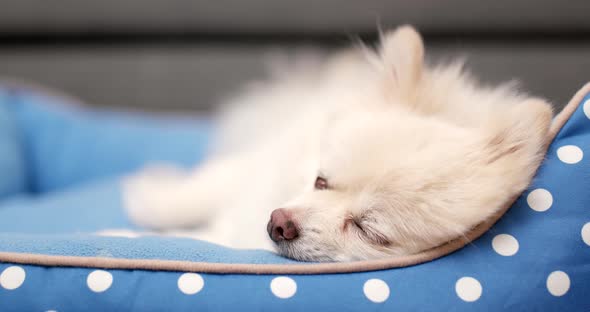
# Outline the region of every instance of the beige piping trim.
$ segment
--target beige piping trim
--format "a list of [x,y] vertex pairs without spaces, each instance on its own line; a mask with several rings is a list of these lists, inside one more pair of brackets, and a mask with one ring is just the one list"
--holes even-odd
[[[502,209],[493,217],[477,226],[466,234],[464,238],[456,239],[442,245],[414,255],[374,260],[339,263],[289,264],[282,265],[278,264],[235,264],[143,259],[130,259],[95,257],[58,256],[8,252],[0,252],[0,262],[6,262],[24,264],[47,266],[82,267],[112,269],[126,269],[194,272],[226,274],[319,274],[358,272],[381,270],[414,265],[434,260],[458,250],[470,242],[478,238],[496,223],[512,205],[518,196],[510,199]],[[580,104],[585,95],[590,92],[590,82],[579,90],[568,104],[554,119],[548,134],[549,142],[552,141]]]

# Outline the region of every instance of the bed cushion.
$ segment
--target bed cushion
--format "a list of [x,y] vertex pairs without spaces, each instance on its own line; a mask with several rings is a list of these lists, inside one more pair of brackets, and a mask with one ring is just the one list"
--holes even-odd
[[552,129],[553,142],[548,149],[546,158],[529,188],[493,226],[473,242],[449,254],[429,258],[427,262],[398,262],[391,260],[336,264],[319,264],[295,262],[263,250],[235,250],[188,238],[145,235],[111,237],[96,234],[105,229],[132,228],[121,209],[120,179],[115,177],[76,185],[33,197],[24,195],[0,202],[0,311],[92,310],[127,311],[188,310],[278,310],[282,311],[313,310],[368,311],[372,310],[469,311],[479,310],[490,311],[584,311],[590,308],[590,209],[588,147],[590,143],[590,85],[586,85],[555,119]]
[[15,121],[9,107],[9,103],[13,92],[9,89],[0,89],[0,171],[1,175],[0,180],[0,198],[1,198],[27,190],[26,179],[26,174],[24,162],[24,156],[20,143],[20,139]]
[[[11,126],[16,129],[6,133],[7,139],[17,140],[26,155],[14,155],[13,163],[26,158],[26,163],[20,165],[27,172],[29,192],[42,193],[65,188],[97,179],[111,177],[136,170],[146,162],[172,162],[181,166],[191,166],[200,160],[205,154],[211,129],[210,123],[202,118],[173,116],[157,117],[146,114],[123,112],[99,111],[89,109],[76,99],[52,90],[37,86],[0,82],[0,109],[0,129]],[[2,121],[2,106],[11,114],[6,121]],[[0,132],[0,144],[2,144],[4,132]],[[3,149],[0,161],[6,156]],[[16,183],[19,179],[11,179]]]

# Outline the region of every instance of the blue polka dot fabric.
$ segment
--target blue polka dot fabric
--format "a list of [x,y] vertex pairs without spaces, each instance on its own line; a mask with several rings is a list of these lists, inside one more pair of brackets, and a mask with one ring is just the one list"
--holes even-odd
[[[369,272],[339,274],[285,275],[214,274],[208,273],[45,266],[18,263],[0,262],[0,311],[325,311],[590,311],[590,153],[590,93],[584,96],[579,105],[550,146],[545,160],[529,188],[491,229],[480,238],[454,253],[430,262],[408,267]],[[268,252],[234,250],[188,239],[148,237],[130,238],[101,237],[91,234],[104,228],[130,227],[120,209],[118,179],[114,178],[79,185],[45,194],[15,196],[0,201],[0,252],[34,253],[51,255],[94,256],[135,259],[162,259],[227,263],[294,263]]]

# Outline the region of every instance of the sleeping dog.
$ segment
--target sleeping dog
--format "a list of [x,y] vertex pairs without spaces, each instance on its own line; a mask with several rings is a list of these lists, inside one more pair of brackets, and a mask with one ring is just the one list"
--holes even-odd
[[198,238],[236,248],[273,248],[286,257],[309,261],[352,261],[415,254],[459,237],[491,216],[526,188],[542,159],[552,115],[551,107],[545,101],[520,93],[510,83],[494,87],[482,87],[457,63],[434,66],[425,66],[423,40],[414,28],[405,25],[382,35],[379,47],[375,51],[363,46],[337,53],[321,60],[311,59],[278,69],[272,78],[254,85],[238,96],[220,114],[216,148],[207,161],[187,173],[162,166],[148,168],[126,180],[124,194],[128,215],[138,225],[159,231],[186,230]]

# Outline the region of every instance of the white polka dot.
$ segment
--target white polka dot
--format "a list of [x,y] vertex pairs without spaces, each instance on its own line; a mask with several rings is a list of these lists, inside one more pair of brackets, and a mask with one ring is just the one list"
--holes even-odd
[[9,290],[13,290],[19,288],[24,282],[26,276],[26,272],[22,267],[18,266],[10,266],[3,271],[0,275],[0,285],[4,288]]
[[296,282],[292,279],[284,276],[274,278],[271,282],[270,287],[273,294],[278,297],[284,299],[290,298],[295,294],[297,290],[297,286]]
[[590,99],[589,99],[587,100],[586,100],[583,106],[583,108],[584,112],[588,119],[589,118],[590,120]]
[[390,290],[387,284],[383,280],[379,279],[370,279],[365,282],[363,287],[363,291],[366,297],[371,301],[377,303],[381,303],[387,300],[390,294]]
[[554,296],[561,296],[565,295],[568,291],[570,287],[570,281],[569,277],[565,272],[561,271],[555,271],[548,275],[546,284],[548,291]]
[[519,248],[519,244],[518,240],[514,237],[510,235],[506,234],[499,234],[493,238],[492,242],[492,246],[495,251],[499,254],[503,256],[511,256],[517,253]]
[[553,198],[550,192],[545,189],[540,188],[534,190],[528,194],[527,198],[527,202],[530,208],[536,211],[541,212],[548,210],[552,206]]
[[458,296],[463,300],[467,302],[471,302],[475,301],[479,299],[482,293],[482,287],[480,283],[477,279],[470,277],[463,277],[456,281],[455,289]]
[[588,222],[582,227],[581,234],[583,240],[589,247],[590,245],[590,222]]
[[558,158],[563,162],[567,164],[575,164],[581,161],[583,157],[583,152],[578,146],[572,145],[568,145],[558,148],[557,153]]
[[192,295],[197,293],[202,290],[204,285],[204,281],[200,274],[192,273],[183,273],[178,279],[177,284],[180,291],[187,295]]
[[95,270],[88,275],[87,280],[87,284],[89,288],[93,291],[98,293],[103,292],[110,288],[113,282],[113,278],[112,274],[106,271],[102,270]]

